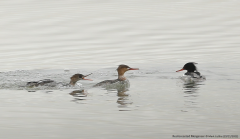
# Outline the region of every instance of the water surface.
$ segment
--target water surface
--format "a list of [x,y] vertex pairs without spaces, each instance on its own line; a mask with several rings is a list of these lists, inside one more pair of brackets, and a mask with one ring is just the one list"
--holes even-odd
[[[188,0],[182,1],[100,1],[32,1],[24,0],[18,1],[0,1],[1,8],[0,51],[0,61],[1,65],[0,82],[1,95],[0,100],[1,111],[0,122],[1,138],[29,138],[33,139],[52,138],[60,139],[73,138],[170,138],[174,135],[239,135],[240,128],[239,95],[240,73],[239,61],[240,43],[239,39],[240,33],[239,2],[233,1],[192,1]],[[140,68],[140,71],[130,71],[125,74],[130,83],[130,88],[122,90],[99,88],[92,88],[93,85],[103,80],[117,78],[116,68],[120,64],[126,64],[134,68]],[[70,77],[76,73],[88,74],[93,73],[89,78],[95,81],[80,81],[76,87],[50,87],[28,88],[24,87],[25,83],[29,81],[45,79],[52,79],[58,82],[69,83]],[[206,81],[187,84],[179,78],[184,72],[176,73],[186,62],[197,62],[198,69],[206,77]]]

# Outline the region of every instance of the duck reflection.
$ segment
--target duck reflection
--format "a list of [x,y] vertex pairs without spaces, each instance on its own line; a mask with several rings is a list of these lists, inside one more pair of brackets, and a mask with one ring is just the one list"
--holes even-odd
[[199,89],[201,84],[197,83],[193,82],[195,83],[187,83],[183,84],[184,96],[184,103],[185,101],[184,105],[186,109],[187,110],[181,110],[184,112],[188,112],[190,110],[194,110],[192,109],[198,108],[198,104],[197,99],[199,95],[198,92]]
[[85,97],[87,97],[88,93],[87,94],[85,90],[76,90],[72,91],[71,93],[68,93],[74,97],[74,100],[71,101],[77,102],[83,100],[85,100]]
[[117,106],[120,108],[128,107],[127,106],[132,104],[133,103],[130,99],[130,98],[129,94],[125,93],[129,90],[128,89],[124,89],[122,90],[116,90],[119,92],[117,94],[118,98],[117,103],[121,105]]
[[186,83],[183,85],[184,93],[188,94],[192,94],[194,96],[195,93],[196,95],[198,88],[199,90],[199,84],[198,84],[194,82],[195,83]]
[[[130,99],[130,95],[126,92],[129,91],[128,88],[119,88],[117,89],[110,89],[106,90],[109,92],[107,93],[112,93],[116,94],[117,92],[118,100],[117,98],[117,103],[121,105],[118,105],[118,108],[126,108],[133,103]],[[126,111],[124,110],[119,110],[122,111]]]

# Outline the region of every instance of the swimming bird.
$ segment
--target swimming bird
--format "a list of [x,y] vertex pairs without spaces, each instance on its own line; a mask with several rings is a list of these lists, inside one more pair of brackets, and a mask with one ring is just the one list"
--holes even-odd
[[[58,83],[53,80],[49,79],[45,79],[43,80],[37,81],[33,81],[27,82],[27,86],[30,87],[34,87],[34,86],[36,87],[46,85],[50,85],[51,83],[51,86],[56,86]],[[91,79],[87,79],[84,77],[86,77],[92,74],[93,73],[86,75],[79,74],[75,74],[69,79],[71,79],[69,84],[66,85],[68,85],[75,86],[76,82],[80,80],[88,80],[92,81]]]
[[116,83],[116,82],[128,80],[127,79],[124,75],[125,72],[131,70],[139,70],[139,68],[130,68],[129,66],[122,64],[123,65],[119,65],[117,69],[118,74],[118,78],[114,80],[107,80],[100,82],[95,85],[94,86],[94,87],[99,86],[110,84]]
[[199,73],[195,65],[196,64],[198,63],[193,62],[188,62],[190,63],[186,63],[183,67],[183,68],[175,72],[184,71],[182,70],[187,70],[187,71],[184,75],[190,76],[190,77],[194,78],[198,78],[199,79],[203,77],[202,75],[201,77],[200,71]]

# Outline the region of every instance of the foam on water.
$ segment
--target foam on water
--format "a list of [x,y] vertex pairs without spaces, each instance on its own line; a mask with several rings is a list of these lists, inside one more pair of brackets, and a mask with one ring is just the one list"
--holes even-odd
[[[69,84],[71,75],[73,75],[73,73],[59,70],[54,70],[56,71],[50,70],[20,70],[16,71],[4,72],[0,73],[0,89],[22,90],[51,90],[68,89],[72,89],[83,88],[82,84],[80,83],[78,83],[74,86],[70,86]],[[42,80],[46,79],[48,80],[50,79],[55,81],[44,85],[35,86],[27,85],[27,83],[31,81],[36,81]]]

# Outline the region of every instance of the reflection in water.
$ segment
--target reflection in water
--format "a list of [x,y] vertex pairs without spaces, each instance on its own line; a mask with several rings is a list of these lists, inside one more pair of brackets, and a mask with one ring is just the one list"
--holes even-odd
[[[117,93],[118,99],[117,98],[117,103],[121,105],[118,105],[118,108],[129,108],[127,107],[133,103],[129,98],[130,98],[130,95],[126,93],[128,90],[127,86],[126,88],[109,89],[107,91],[111,93]],[[126,109],[122,110],[119,111],[126,111]]]
[[74,100],[71,101],[77,102],[83,100],[85,100],[85,97],[87,97],[88,93],[85,92],[85,90],[76,90],[72,91],[71,93],[68,93],[74,97]]
[[121,105],[117,106],[120,108],[126,108],[127,106],[132,104],[133,103],[129,98],[129,94],[127,94],[125,93],[129,90],[127,89],[123,89],[125,90],[116,90],[119,92],[117,94],[118,98],[117,103]]
[[199,85],[202,85],[196,82],[192,82],[194,83],[186,83],[183,85],[183,89],[185,94],[184,96],[184,100],[185,104],[184,105],[186,109],[187,110],[181,110],[184,112],[188,112],[190,107],[191,111],[193,107],[194,108],[198,108],[198,105],[197,98],[199,95],[198,96]]
[[194,83],[188,83],[184,84],[183,89],[184,89],[184,93],[188,94],[192,94],[196,93],[199,87],[197,83],[193,82]]

